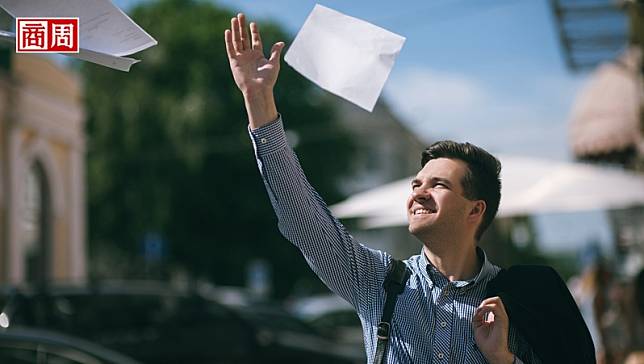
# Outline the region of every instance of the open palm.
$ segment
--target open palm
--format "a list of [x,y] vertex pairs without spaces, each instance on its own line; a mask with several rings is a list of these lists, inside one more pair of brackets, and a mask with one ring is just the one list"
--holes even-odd
[[240,90],[246,95],[261,92],[271,91],[276,82],[279,71],[279,65],[280,53],[285,44],[280,42],[272,46],[270,57],[268,59],[264,56],[262,43],[260,33],[257,24],[250,23],[251,37],[249,38],[247,29],[245,23],[245,18],[243,14],[239,14],[238,16],[231,19],[231,29],[225,30],[225,38],[226,48],[231,69],[235,81]]

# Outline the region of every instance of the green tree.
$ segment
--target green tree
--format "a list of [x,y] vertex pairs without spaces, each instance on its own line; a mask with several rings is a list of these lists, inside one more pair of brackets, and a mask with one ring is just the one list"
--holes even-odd
[[[139,5],[131,12],[132,18],[158,40],[159,44],[139,55],[143,61],[126,74],[90,64],[82,65],[86,93],[88,146],[89,235],[91,256],[96,259],[106,252],[118,252],[125,263],[121,268],[111,264],[109,275],[133,277],[142,273],[141,242],[147,232],[158,232],[168,244],[164,268],[180,266],[195,277],[205,277],[222,284],[243,284],[246,263],[253,258],[267,258],[273,266],[275,287],[278,297],[287,294],[297,279],[316,281],[297,250],[279,235],[274,215],[259,175],[247,131],[243,101],[232,79],[225,52],[223,33],[234,13],[205,1],[167,0]],[[340,177],[348,173],[353,148],[350,136],[335,122],[333,102],[311,83],[284,64],[275,93],[279,110],[284,115],[287,128],[297,134],[299,141],[296,150],[312,183],[329,203],[342,199],[337,184]],[[290,40],[276,24],[260,21],[266,50],[277,40]]]

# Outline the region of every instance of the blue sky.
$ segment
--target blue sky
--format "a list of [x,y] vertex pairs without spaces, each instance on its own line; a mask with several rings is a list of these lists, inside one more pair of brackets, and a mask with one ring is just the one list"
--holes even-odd
[[[473,142],[493,151],[560,159],[570,159],[567,140],[567,121],[572,102],[587,75],[570,73],[565,67],[548,1],[522,0],[447,0],[392,2],[319,0],[321,4],[352,16],[366,20],[408,38],[383,91],[384,97],[412,129],[427,140],[448,138]],[[276,19],[295,35],[317,1],[299,0],[223,0],[218,3],[246,13],[253,19]]]
[[[566,69],[551,11],[546,0],[410,0],[403,2],[378,1],[302,0],[221,0],[215,2],[236,11],[242,11],[252,20],[272,19],[295,35],[316,3],[370,22],[406,37],[406,41],[383,92],[383,96],[407,125],[427,141],[447,138],[475,143],[491,151],[571,161],[568,143],[567,122],[575,96],[587,79],[588,73],[574,73]],[[554,246],[574,248],[591,240],[598,240],[606,246],[611,239],[605,214],[598,212],[578,214],[536,216],[535,221],[540,233],[540,240]],[[138,0],[115,0],[116,4],[126,10]]]
[[[387,1],[293,0],[221,0],[215,2],[236,11],[243,11],[253,20],[271,19],[277,21],[292,34],[296,34],[316,2],[344,13],[370,22],[406,37],[406,41],[383,92],[383,96],[407,125],[427,141],[447,138],[474,142],[492,151],[567,160],[571,159],[567,139],[567,120],[575,96],[587,77],[586,73],[576,74],[566,70],[548,1],[542,0],[447,0],[392,2]],[[134,0],[115,0],[116,4],[125,9],[140,1]]]

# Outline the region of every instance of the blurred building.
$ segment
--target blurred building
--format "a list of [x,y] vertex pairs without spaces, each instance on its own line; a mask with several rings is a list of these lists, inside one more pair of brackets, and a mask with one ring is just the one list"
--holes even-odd
[[[644,2],[635,0],[550,0],[555,16],[565,60],[571,71],[591,70],[588,82],[578,95],[571,114],[570,129],[570,144],[576,159],[598,163],[616,164],[628,169],[644,172],[644,105],[643,100]],[[633,277],[644,265],[644,206],[633,206],[629,208],[609,212],[618,260],[615,268],[622,276]]]
[[588,82],[578,95],[572,110],[570,125],[570,142],[574,155],[581,160],[618,164],[628,169],[642,170],[644,166],[644,135],[642,131],[640,110],[642,102],[642,84],[641,75],[642,53],[640,47],[629,47],[615,60],[602,63],[590,74]]
[[421,139],[412,131],[403,122],[389,107],[385,101],[381,100],[376,104],[374,111],[370,113],[348,102],[338,102],[339,118],[344,128],[355,136],[356,149],[352,169],[353,175],[343,183],[344,192],[351,194],[380,186],[386,183],[417,173],[420,168],[420,159],[421,153],[429,144]]
[[644,45],[644,8],[641,1],[629,0],[550,0],[566,64],[573,71],[591,70],[588,83],[578,96],[573,108],[570,126],[570,144],[576,159],[595,162],[619,164],[628,169],[644,170],[644,136],[642,122],[642,52]]
[[14,55],[13,49],[0,49],[0,70],[0,283],[23,284],[45,284],[51,281],[84,281],[86,274],[84,157],[85,145],[83,130],[84,114],[80,82],[74,75],[62,69],[50,60],[32,55]]

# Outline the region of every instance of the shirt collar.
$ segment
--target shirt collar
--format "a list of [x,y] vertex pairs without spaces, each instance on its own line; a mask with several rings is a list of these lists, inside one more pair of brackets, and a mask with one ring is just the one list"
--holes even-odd
[[[463,281],[455,281],[451,282],[456,288],[462,288],[463,291],[477,285],[479,283],[485,281],[488,276],[494,271],[493,266],[488,259],[486,254],[482,248],[477,247],[476,250],[479,262],[482,262],[481,269],[474,278]],[[429,283],[430,287],[438,283],[437,280],[441,280],[448,281],[426,257],[422,248],[421,249],[420,270]]]

